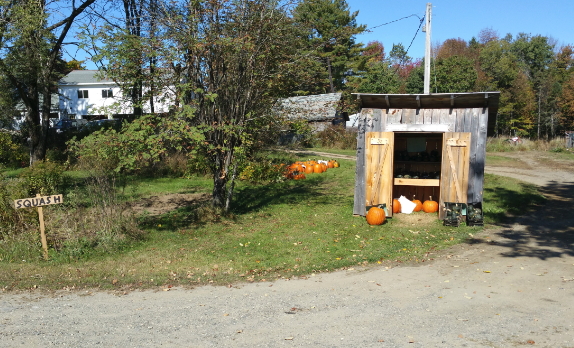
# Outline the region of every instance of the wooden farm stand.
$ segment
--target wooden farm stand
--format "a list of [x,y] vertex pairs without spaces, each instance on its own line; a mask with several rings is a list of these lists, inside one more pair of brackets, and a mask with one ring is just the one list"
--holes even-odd
[[[358,124],[356,181],[353,214],[364,216],[368,207],[384,204],[390,208],[394,199],[402,195],[410,199],[414,196],[422,202],[431,196],[439,202],[439,219],[445,219],[447,203],[460,203],[482,208],[484,173],[487,135],[493,134],[500,92],[481,92],[476,93],[420,94],[355,94],[361,105],[361,112]],[[425,173],[423,178],[401,178],[399,174],[409,172]],[[392,217],[392,209],[387,209],[387,216]]]

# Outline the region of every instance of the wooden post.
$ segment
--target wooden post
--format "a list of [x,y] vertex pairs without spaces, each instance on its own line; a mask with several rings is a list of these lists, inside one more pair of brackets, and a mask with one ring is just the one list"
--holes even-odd
[[[48,254],[47,239],[46,239],[44,222],[43,213],[43,208],[42,206],[38,206],[39,223],[40,227],[41,240],[42,246],[44,253],[44,259],[48,261]],[[36,197],[41,197],[40,194],[37,194]]]

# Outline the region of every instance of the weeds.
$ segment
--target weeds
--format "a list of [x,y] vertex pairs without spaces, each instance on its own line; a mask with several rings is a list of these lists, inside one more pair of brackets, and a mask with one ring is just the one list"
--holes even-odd
[[542,151],[561,152],[566,150],[565,145],[565,140],[562,138],[556,138],[548,141],[546,140],[537,140],[521,139],[521,143],[514,143],[505,138],[490,138],[487,140],[486,151],[489,152],[501,152],[524,151]]
[[356,150],[357,142],[357,134],[356,130],[348,130],[341,126],[332,125],[317,133],[314,138],[314,145],[319,147]]
[[[54,205],[44,207],[44,216],[51,259],[57,261],[68,261],[94,254],[104,254],[120,251],[130,246],[134,242],[143,239],[144,234],[137,224],[136,218],[127,210],[125,205],[119,201],[114,180],[108,177],[90,177],[86,181],[69,193],[64,195],[64,204]],[[30,186],[25,175],[12,185],[5,179],[0,187],[3,199],[0,208],[1,219],[0,224],[0,260],[8,262],[17,262],[21,260],[40,260],[38,227],[39,223],[35,209],[14,209],[9,202],[14,199],[21,198],[22,192],[29,192],[30,187],[35,187],[36,180],[31,181],[34,185]],[[54,191],[47,190],[45,194],[50,194]]]

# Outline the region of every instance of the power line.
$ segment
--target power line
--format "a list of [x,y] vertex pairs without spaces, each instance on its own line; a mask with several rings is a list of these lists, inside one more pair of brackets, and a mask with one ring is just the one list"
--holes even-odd
[[413,43],[419,32],[423,22],[424,22],[425,18],[425,16],[422,17],[424,18],[420,18],[419,16],[420,21],[419,26],[417,29],[417,30],[406,51],[408,53],[409,50]]
[[409,18],[414,16],[415,17],[419,18],[419,21],[420,19],[422,24],[422,20],[418,15],[414,14],[411,14],[411,15],[397,19],[392,21],[375,26],[367,29],[365,31],[369,32],[373,29],[374,29],[387,25],[397,22],[401,20]]

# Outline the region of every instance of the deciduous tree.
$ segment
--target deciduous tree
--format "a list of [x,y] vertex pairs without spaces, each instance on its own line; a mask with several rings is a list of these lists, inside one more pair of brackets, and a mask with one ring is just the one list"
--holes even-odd
[[7,79],[26,109],[26,116],[25,120],[30,144],[30,163],[45,159],[46,152],[48,125],[51,106],[51,95],[55,89],[59,78],[58,67],[61,63],[60,54],[66,38],[76,20],[96,0],[87,0],[80,2],[76,7],[76,2],[66,3],[62,8],[60,2],[49,3],[45,1],[29,0],[7,1],[0,1],[0,71]]

